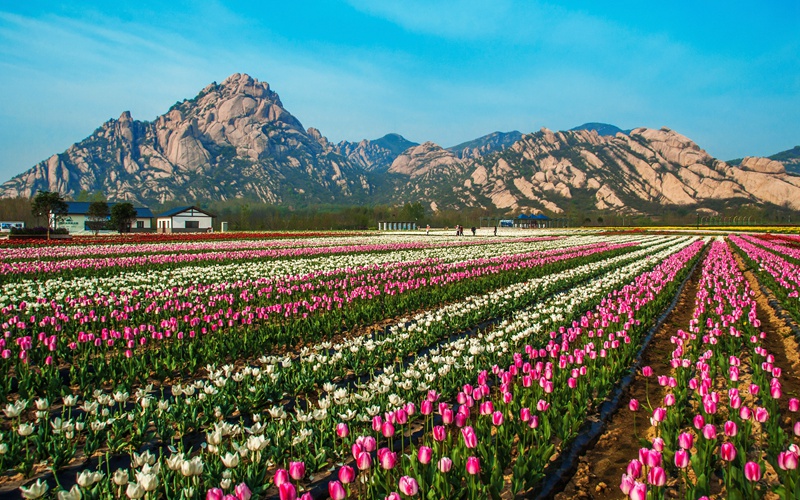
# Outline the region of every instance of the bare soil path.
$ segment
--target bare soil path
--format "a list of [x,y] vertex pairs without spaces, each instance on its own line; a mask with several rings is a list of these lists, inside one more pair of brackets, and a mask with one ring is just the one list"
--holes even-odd
[[[554,497],[559,500],[580,499],[619,499],[624,497],[618,486],[629,461],[637,456],[637,450],[642,447],[640,439],[645,437],[642,431],[649,428],[647,402],[648,396],[653,407],[660,406],[665,393],[654,377],[647,378],[642,376],[639,370],[620,406],[593,448],[581,458],[576,472],[563,491]],[[653,337],[641,360],[641,366],[652,366],[654,373],[666,373],[671,370],[668,361],[674,348],[669,339],[677,329],[687,328],[693,313],[695,297],[698,290],[702,267],[701,263],[696,268],[678,299],[676,306]],[[641,402],[641,410],[635,414],[628,409],[627,403],[631,397]],[[636,428],[634,435],[634,417]]]

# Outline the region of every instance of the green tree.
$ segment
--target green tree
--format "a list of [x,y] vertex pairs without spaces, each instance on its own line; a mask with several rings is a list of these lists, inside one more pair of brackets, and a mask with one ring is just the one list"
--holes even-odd
[[93,201],[89,206],[87,215],[88,217],[88,227],[97,235],[99,231],[107,226],[110,213],[109,207],[107,201]]
[[111,220],[110,221],[111,226],[116,229],[119,233],[130,232],[131,223],[136,220],[137,216],[136,210],[132,204],[128,202],[124,202],[122,203],[118,203],[113,206],[110,211]]
[[59,221],[63,220],[68,210],[68,205],[64,200],[60,193],[40,190],[33,199],[31,205],[31,213],[38,218],[47,217],[47,239],[50,240],[50,234],[51,226],[57,226]]

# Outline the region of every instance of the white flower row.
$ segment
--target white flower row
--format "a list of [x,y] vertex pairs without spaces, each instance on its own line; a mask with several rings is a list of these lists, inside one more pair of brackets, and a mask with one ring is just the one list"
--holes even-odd
[[[512,242],[488,245],[474,245],[374,253],[342,254],[301,259],[277,259],[246,261],[223,265],[187,266],[172,269],[122,272],[113,277],[56,277],[47,280],[31,279],[4,285],[0,299],[0,308],[15,305],[25,301],[33,310],[40,306],[35,301],[40,297],[61,302],[64,298],[110,294],[150,291],[158,292],[175,287],[184,288],[201,283],[209,284],[278,277],[302,275],[315,272],[348,269],[398,262],[407,262],[423,259],[438,259],[442,262],[457,262],[508,254],[515,254],[609,241],[609,237],[595,236],[574,236],[558,240],[523,242]],[[633,237],[627,237],[615,241],[633,241]]]

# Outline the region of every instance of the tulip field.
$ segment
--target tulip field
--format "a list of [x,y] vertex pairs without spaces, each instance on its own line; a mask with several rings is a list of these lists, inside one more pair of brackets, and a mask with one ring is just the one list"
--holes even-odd
[[[454,237],[449,234],[264,234],[251,237],[96,239],[73,243],[0,245],[0,498],[249,500],[254,499],[503,499],[553,496],[546,481],[567,483],[575,470],[567,457],[586,452],[588,431],[608,404],[617,405],[607,425],[632,415],[637,446],[612,451],[628,457],[603,498],[800,498],[799,374],[776,342],[754,293],[768,290],[787,329],[800,322],[800,236],[703,235],[510,230],[497,237]],[[665,332],[664,321],[681,298],[693,309],[686,325]],[[666,341],[670,355],[655,369],[640,362],[652,342]],[[647,385],[646,399],[626,397],[626,383]]]

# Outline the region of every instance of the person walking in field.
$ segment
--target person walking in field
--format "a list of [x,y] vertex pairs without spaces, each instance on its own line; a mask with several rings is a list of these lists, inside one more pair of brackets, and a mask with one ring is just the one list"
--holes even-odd
[[428,236],[430,232],[430,227],[429,223],[426,227],[426,236]]
[[476,227],[474,226],[471,227],[471,231],[474,237],[475,235],[476,237]]
[[496,236],[497,236],[497,226],[494,226],[493,235]]

